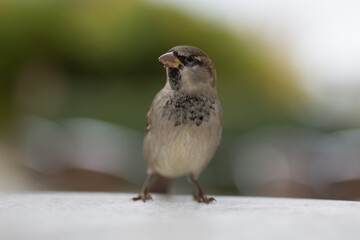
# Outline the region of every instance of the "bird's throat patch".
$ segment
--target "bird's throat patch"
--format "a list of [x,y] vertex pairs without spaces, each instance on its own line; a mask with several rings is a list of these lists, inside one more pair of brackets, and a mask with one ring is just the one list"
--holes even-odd
[[191,96],[183,95],[179,93],[176,93],[168,99],[163,109],[163,113],[162,117],[175,122],[174,123],[175,127],[183,124],[187,124],[192,123],[199,127],[203,122],[208,122],[211,116],[215,114],[215,100],[211,99],[201,96]]
[[180,70],[177,68],[169,68],[168,71],[168,76],[170,85],[172,89],[177,91],[180,90],[182,84],[181,83],[181,77]]

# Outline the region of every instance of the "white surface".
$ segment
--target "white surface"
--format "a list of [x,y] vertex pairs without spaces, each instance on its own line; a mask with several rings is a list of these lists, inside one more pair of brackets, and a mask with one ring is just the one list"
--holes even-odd
[[299,239],[304,240],[358,239],[360,235],[360,202],[295,199],[234,197],[216,197],[217,202],[207,205],[194,202],[190,196],[169,196],[153,195],[154,200],[146,203],[130,201],[132,194],[82,193],[31,193],[27,194],[0,194],[0,240],[17,239],[34,239],[39,240],[74,239],[78,240],[105,239],[207,239],[265,239],[288,240]]

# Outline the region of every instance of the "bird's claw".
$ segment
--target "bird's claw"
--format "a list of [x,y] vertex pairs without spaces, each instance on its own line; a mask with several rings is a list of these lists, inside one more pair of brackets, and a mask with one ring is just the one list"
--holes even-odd
[[146,193],[140,193],[137,197],[133,197],[132,199],[133,201],[142,200],[144,202],[146,202],[148,200],[152,200],[152,196],[150,194]]
[[216,201],[216,199],[212,197],[207,197],[206,195],[202,194],[193,194],[193,196],[194,200],[195,200],[200,203],[203,203],[208,204],[213,201]]

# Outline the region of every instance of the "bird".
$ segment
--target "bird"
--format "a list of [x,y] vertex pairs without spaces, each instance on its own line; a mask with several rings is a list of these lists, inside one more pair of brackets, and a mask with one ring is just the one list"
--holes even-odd
[[144,157],[148,165],[147,176],[139,195],[133,198],[134,201],[139,200],[145,201],[153,199],[149,192],[149,187],[154,176],[158,176],[163,179],[171,179],[187,175],[189,181],[195,185],[197,192],[193,194],[194,200],[200,203],[210,203],[216,199],[206,196],[198,181],[199,176],[213,156],[220,142],[222,133],[223,117],[221,105],[218,97],[216,85],[216,71],[213,63],[206,53],[197,47],[183,45],[174,47],[157,59],[166,67],[166,84],[156,95],[147,114],[146,121],[146,133],[143,145]]

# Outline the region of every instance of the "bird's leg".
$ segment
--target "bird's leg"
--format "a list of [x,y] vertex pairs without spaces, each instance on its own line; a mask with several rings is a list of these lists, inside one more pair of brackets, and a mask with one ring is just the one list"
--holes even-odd
[[138,196],[131,199],[135,201],[139,200],[143,200],[141,201],[146,202],[146,200],[152,200],[152,198],[150,194],[148,192],[148,188],[150,184],[151,180],[153,176],[152,174],[149,174],[146,179],[144,183],[140,193],[139,196]]
[[193,175],[189,175],[189,179],[196,187],[198,191],[198,193],[197,194],[193,194],[194,200],[198,201],[200,203],[202,202],[208,204],[216,199],[212,197],[207,197],[204,192],[200,186],[199,182],[195,179]]

